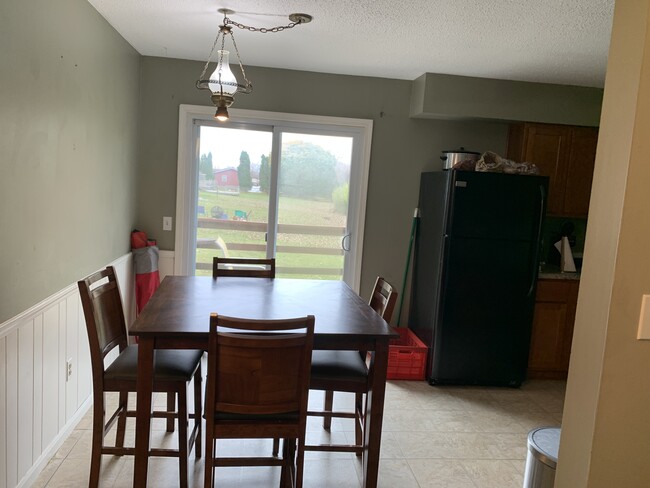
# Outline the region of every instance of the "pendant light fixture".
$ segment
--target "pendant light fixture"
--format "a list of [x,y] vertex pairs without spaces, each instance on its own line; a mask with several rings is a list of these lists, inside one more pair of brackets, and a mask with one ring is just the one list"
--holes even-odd
[[[234,101],[234,96],[239,93],[248,94],[252,92],[252,82],[247,79],[231,26],[235,26],[241,29],[253,32],[270,33],[280,32],[298,25],[311,22],[313,17],[307,14],[297,13],[289,15],[290,24],[269,28],[256,28],[232,21],[228,16],[236,13],[229,9],[222,8],[217,11],[224,15],[223,23],[220,27],[205,65],[199,79],[196,83],[197,89],[210,90],[212,103],[217,107],[215,118],[220,121],[225,121],[229,119],[228,109]],[[225,49],[226,36],[230,37],[244,82],[240,83],[230,68],[229,62],[230,52]],[[216,50],[217,65],[209,78],[205,77]]]

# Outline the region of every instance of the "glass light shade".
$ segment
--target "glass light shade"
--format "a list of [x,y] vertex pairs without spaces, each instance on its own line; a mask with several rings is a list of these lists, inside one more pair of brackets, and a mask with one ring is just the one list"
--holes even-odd
[[210,77],[211,82],[208,85],[213,94],[224,94],[232,97],[237,92],[237,81],[229,66],[229,51],[223,50],[217,51],[218,58],[218,64],[214,71]]

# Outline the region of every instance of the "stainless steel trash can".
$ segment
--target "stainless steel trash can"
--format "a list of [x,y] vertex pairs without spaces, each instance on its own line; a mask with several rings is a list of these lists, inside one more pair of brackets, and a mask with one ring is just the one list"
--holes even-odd
[[523,488],[553,488],[555,476],[561,429],[558,427],[541,427],[530,431],[528,435],[528,452],[526,462]]

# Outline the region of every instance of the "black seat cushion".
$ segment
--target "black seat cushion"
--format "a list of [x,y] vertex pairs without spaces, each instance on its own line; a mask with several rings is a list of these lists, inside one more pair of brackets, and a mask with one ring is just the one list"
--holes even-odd
[[[155,353],[154,380],[167,381],[190,381],[195,372],[203,354],[203,350],[179,350],[157,349]],[[137,369],[138,345],[130,345],[116,358],[106,370],[104,376],[105,380],[136,381],[137,377]]]
[[368,376],[368,371],[366,365],[358,351],[318,350],[312,351],[311,376],[311,381],[337,381],[356,382],[365,384]]

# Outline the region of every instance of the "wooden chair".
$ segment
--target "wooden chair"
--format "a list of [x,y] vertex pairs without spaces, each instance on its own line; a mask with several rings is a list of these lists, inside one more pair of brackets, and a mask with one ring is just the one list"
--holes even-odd
[[[365,413],[363,401],[363,395],[369,391],[367,360],[374,361],[374,354],[366,351],[337,351],[317,350],[313,352],[311,372],[310,389],[315,390],[325,390],[324,411],[309,411],[307,416],[316,416],[323,417],[323,426],[327,431],[331,430],[331,417],[355,419],[355,445],[334,445],[330,444],[310,445],[306,446],[306,450],[313,451],[348,451],[355,452],[359,457],[362,453],[364,444],[364,433]],[[391,318],[397,298],[397,293],[390,284],[378,276],[368,305],[388,322]],[[335,391],[355,393],[355,403],[354,412],[333,411],[333,399]]]
[[237,258],[223,257],[213,257],[213,279],[219,276],[244,277],[275,278],[275,258],[267,259]]
[[[314,325],[314,316],[283,320],[245,320],[212,314],[210,320],[206,405],[206,441],[205,488],[213,487],[214,468],[220,466],[282,466],[280,486],[301,488],[303,467],[307,404]],[[260,438],[283,439],[283,457],[215,457],[218,439]]]
[[[123,455],[134,455],[134,447],[124,447],[126,417],[135,417],[135,411],[128,410],[128,392],[136,392],[138,345],[128,345],[128,337],[118,285],[113,267],[104,269],[78,282],[89,340],[93,385],[93,431],[89,488],[96,488],[99,484],[102,454]],[[153,412],[152,417],[167,418],[167,432],[174,432],[174,419],[178,419],[179,449],[150,449],[151,456],[179,457],[180,487],[185,488],[188,483],[188,454],[194,446],[196,459],[201,457],[201,418],[202,414],[201,387],[201,359],[203,351],[182,350],[157,350],[155,357],[153,392],[167,392],[167,410],[163,412]],[[188,439],[187,387],[192,378],[194,382],[194,426]],[[105,392],[119,392],[118,406],[107,422],[105,418],[106,406],[104,400]],[[104,437],[117,420],[117,428],[115,446],[104,446]],[[104,358],[117,347],[120,353],[109,366],[105,367]],[[178,411],[175,412],[176,397],[178,397]]]

